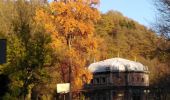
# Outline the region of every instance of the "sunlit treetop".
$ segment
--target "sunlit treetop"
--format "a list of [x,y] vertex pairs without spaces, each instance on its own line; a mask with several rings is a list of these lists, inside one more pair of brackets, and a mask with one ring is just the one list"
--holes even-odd
[[[35,19],[37,23],[41,24],[44,28],[46,32],[45,33],[49,34],[51,37],[52,42],[51,45],[54,51],[58,52],[58,54],[63,54],[64,58],[61,61],[60,65],[61,69],[64,69],[63,72],[66,73],[65,75],[69,76],[68,73],[68,69],[71,61],[71,69],[73,73],[72,74],[72,80],[74,89],[76,89],[82,86],[81,77],[82,75],[87,77],[87,82],[90,78],[91,80],[91,76],[85,69],[86,65],[88,62],[88,60],[90,60],[94,58],[97,51],[97,40],[95,36],[94,38],[95,28],[95,24],[100,18],[100,13],[96,7],[95,9],[95,4],[89,3],[92,1],[90,0],[78,0],[74,1],[62,0],[58,0],[54,2],[52,2],[46,7],[36,9],[36,14]],[[67,82],[67,79],[63,80]]]
[[41,9],[37,10],[36,15],[37,15],[36,18],[37,21],[45,23],[45,27],[48,32],[57,35],[64,35],[64,37],[69,35],[71,34],[74,36],[80,36],[90,34],[94,32],[94,23],[100,18],[100,14],[96,8],[90,7],[87,5],[81,2],[81,0],[80,0],[76,2],[69,2],[66,4],[62,2],[54,2],[50,3],[49,9]]
[[87,4],[94,5],[96,5],[100,3],[100,0],[55,0],[53,1],[60,2],[66,2],[64,3],[71,2],[83,2]]

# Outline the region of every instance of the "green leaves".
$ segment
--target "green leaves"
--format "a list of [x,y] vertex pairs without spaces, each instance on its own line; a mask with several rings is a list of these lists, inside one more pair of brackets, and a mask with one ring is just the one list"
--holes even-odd
[[109,45],[106,47],[108,47],[106,52],[108,52],[107,57],[109,58],[113,57],[117,57],[119,52],[120,57],[132,59],[140,57],[148,58],[150,56],[150,52],[152,52],[155,48],[156,50],[156,43],[157,39],[156,34],[149,30],[143,26],[132,20],[123,16],[121,13],[114,11],[110,11],[105,14],[103,14],[101,19],[96,25],[96,33],[98,33],[105,41],[105,45]]
[[[43,33],[45,32],[41,26],[34,22],[35,8],[39,7],[41,5],[40,4],[24,1],[26,0],[19,0],[15,2],[8,1],[5,3],[1,2],[0,4],[4,6],[0,9],[0,22],[4,22],[4,26],[0,24],[0,33],[6,37],[8,42],[7,53],[7,64],[3,66],[3,73],[7,74],[8,75],[10,79],[9,90],[10,95],[14,97],[25,96],[29,93],[29,87],[30,85],[34,85],[44,80],[46,80],[46,74],[47,74],[43,68],[46,64],[50,62],[50,52],[48,44],[51,42],[50,37],[46,34]],[[9,18],[6,23],[6,17]],[[9,11],[7,12],[5,14],[5,11]],[[8,31],[5,29],[9,29]],[[7,13],[10,12],[12,13]],[[4,29],[2,28],[5,27]]]

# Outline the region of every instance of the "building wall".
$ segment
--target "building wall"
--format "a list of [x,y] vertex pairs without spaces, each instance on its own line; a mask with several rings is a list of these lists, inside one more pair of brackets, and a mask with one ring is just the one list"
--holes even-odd
[[149,77],[148,73],[129,73],[128,76],[128,85],[133,86],[149,86]]
[[144,73],[140,72],[141,73],[137,72],[127,72],[129,73],[123,72],[119,72],[121,73],[117,72],[113,73],[108,72],[106,73],[97,73],[93,75],[93,80],[91,81],[91,85],[106,85],[121,86],[149,86],[149,77],[148,73],[142,72]]
[[[148,94],[145,92],[147,88],[144,86],[149,86],[149,77],[148,73],[142,72],[105,72],[103,73],[94,73],[93,78],[93,79],[87,90],[88,92],[85,93],[86,100],[148,100]],[[89,92],[88,90],[89,88]]]
[[115,86],[125,86],[126,84],[126,78],[125,80],[126,76],[126,73],[112,73],[112,84]]
[[107,73],[103,74],[95,74],[93,75],[93,79],[91,83],[93,85],[106,85],[111,83],[110,74],[111,73]]
[[141,89],[137,89],[129,88],[128,90],[126,89],[113,89],[101,90],[103,89],[99,90],[90,91],[86,93],[85,94],[85,100],[149,100],[148,98],[148,94],[143,92],[143,90]]

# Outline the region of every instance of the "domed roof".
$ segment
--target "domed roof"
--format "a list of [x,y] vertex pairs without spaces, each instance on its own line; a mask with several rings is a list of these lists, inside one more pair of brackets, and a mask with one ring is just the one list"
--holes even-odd
[[108,59],[101,61],[90,64],[90,66],[88,68],[92,73],[105,72],[109,71],[114,72],[126,72],[124,71],[133,72],[144,72],[148,71],[148,67],[143,65],[144,64],[142,64],[138,62],[133,61],[121,58],[110,58],[112,59]]

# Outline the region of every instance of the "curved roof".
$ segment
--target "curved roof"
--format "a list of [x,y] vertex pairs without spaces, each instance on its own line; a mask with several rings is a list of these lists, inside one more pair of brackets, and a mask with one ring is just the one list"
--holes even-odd
[[143,65],[144,64],[142,64],[138,62],[133,61],[121,58],[110,58],[112,59],[108,59],[101,61],[90,64],[91,65],[87,68],[93,73],[102,72],[112,71],[110,72],[126,72],[124,71],[133,72],[131,71],[135,72],[133,71],[140,72],[144,72],[148,71],[148,67]]

